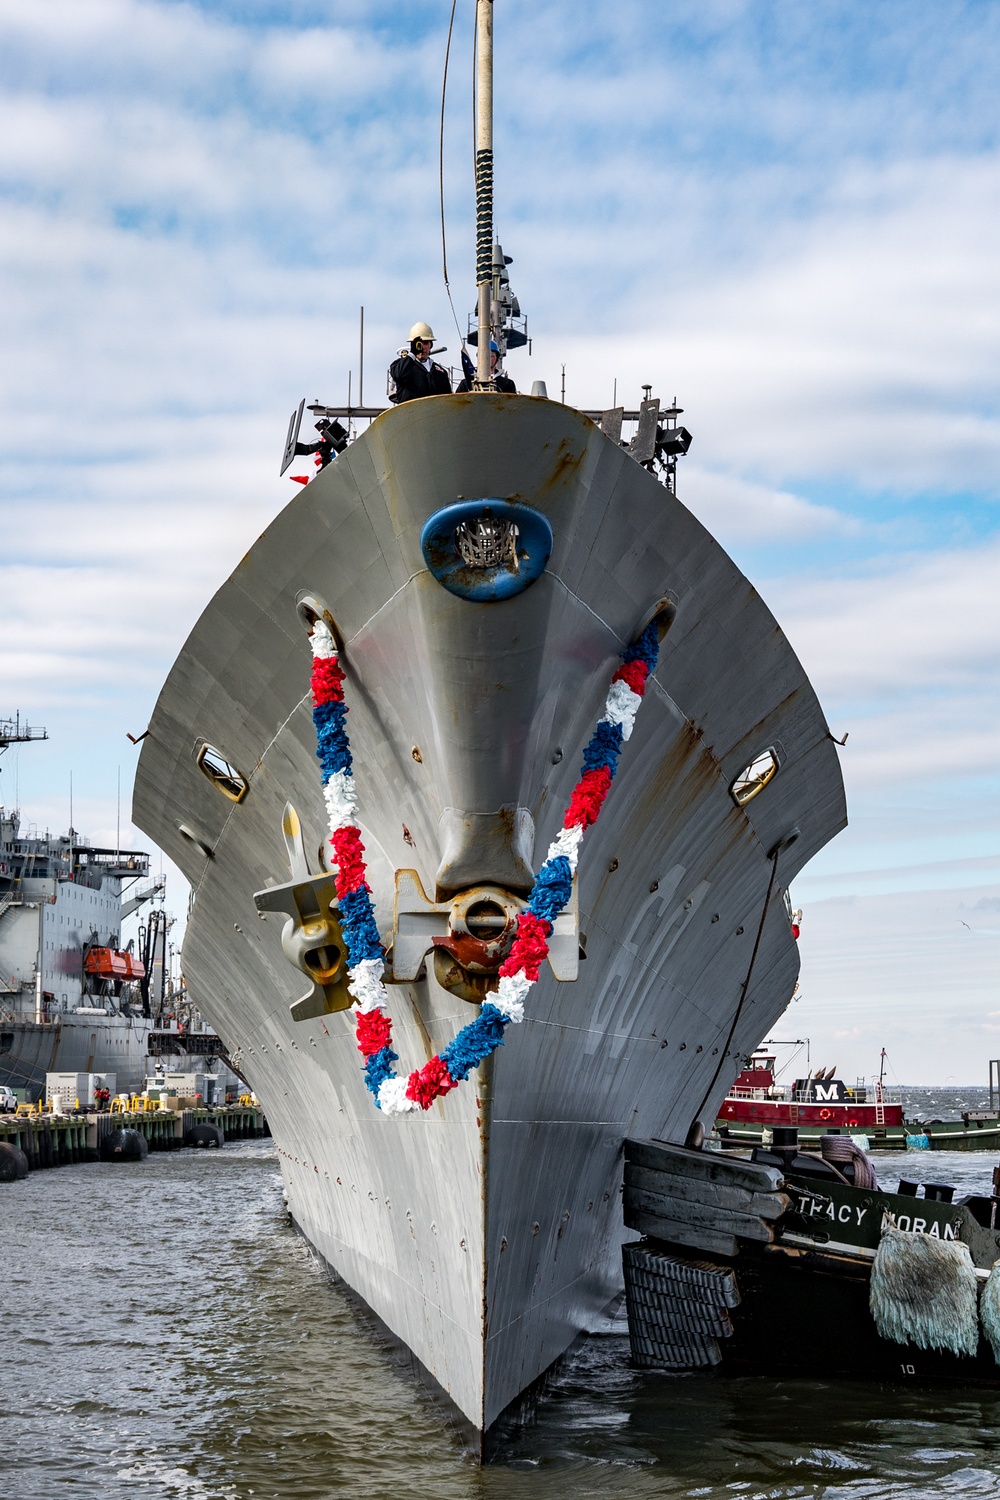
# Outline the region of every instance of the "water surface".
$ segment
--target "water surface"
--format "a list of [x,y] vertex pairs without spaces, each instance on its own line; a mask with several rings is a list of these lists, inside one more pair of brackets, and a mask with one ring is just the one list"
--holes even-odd
[[[555,1381],[535,1420],[504,1448],[495,1467],[478,1471],[440,1411],[382,1344],[287,1221],[270,1142],[229,1146],[223,1152],[152,1155],[143,1164],[89,1165],[33,1174],[23,1183],[0,1187],[4,1234],[2,1401],[0,1405],[0,1495],[6,1500],[175,1500],[328,1500],[346,1495],[406,1500],[619,1500],[826,1497],[853,1500],[1000,1495],[1000,1395],[839,1382],[648,1376],[630,1368],[627,1339],[614,1335],[593,1339]],[[894,1187],[899,1176],[955,1182],[961,1191],[988,1190],[994,1158],[984,1153],[885,1153],[876,1159],[882,1186]]]

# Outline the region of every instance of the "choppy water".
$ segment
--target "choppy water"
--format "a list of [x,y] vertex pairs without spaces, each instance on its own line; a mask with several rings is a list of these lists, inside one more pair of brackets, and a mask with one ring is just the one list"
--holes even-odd
[[[216,1152],[150,1156],[144,1164],[82,1166],[32,1174],[24,1183],[0,1187],[3,1259],[0,1365],[0,1495],[6,1500],[178,1500],[330,1500],[356,1496],[390,1500],[619,1500],[719,1500],[809,1497],[867,1500],[1000,1495],[1000,1396],[816,1381],[650,1377],[630,1368],[625,1338],[594,1338],[556,1382],[536,1418],[485,1472],[476,1470],[433,1403],[376,1339],[289,1224],[282,1208],[280,1176],[269,1143],[249,1143]],[[988,1188],[993,1156],[943,1153],[884,1153],[877,1161],[883,1186],[894,1187],[898,1175],[954,1182],[964,1191]]]
[[964,1111],[975,1110],[986,1110],[989,1106],[989,1089],[973,1086],[955,1087],[921,1088],[904,1086],[891,1092],[899,1095],[904,1107],[904,1118],[927,1121],[936,1120],[946,1121],[959,1119]]

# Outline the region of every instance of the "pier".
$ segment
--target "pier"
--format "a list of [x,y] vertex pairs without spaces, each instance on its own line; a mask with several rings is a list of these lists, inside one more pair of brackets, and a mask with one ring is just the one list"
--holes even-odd
[[15,1116],[0,1117],[0,1142],[20,1149],[27,1160],[29,1171],[101,1160],[101,1145],[114,1131],[135,1130],[145,1138],[149,1151],[173,1151],[187,1144],[206,1144],[189,1140],[192,1131],[201,1126],[215,1127],[224,1142],[256,1138],[270,1134],[261,1108],[252,1103],[211,1107],[196,1107],[173,1111],[143,1108],[111,1112],[47,1113],[20,1110]]

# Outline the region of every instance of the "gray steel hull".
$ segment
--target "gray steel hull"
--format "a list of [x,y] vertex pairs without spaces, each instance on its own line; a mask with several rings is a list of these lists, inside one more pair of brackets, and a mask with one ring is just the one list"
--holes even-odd
[[0,1021],[0,1082],[14,1088],[25,1088],[31,1101],[44,1095],[46,1073],[52,1071],[114,1073],[119,1091],[138,1090],[143,1086],[147,1067],[147,1041],[152,1022],[139,1017],[104,1015],[79,1016],[71,1013],[43,1023],[19,1019]]
[[[141,751],[133,819],[183,867],[196,892],[183,958],[190,991],[260,1095],[280,1154],[292,1215],[311,1242],[425,1366],[476,1430],[484,1430],[596,1319],[621,1287],[621,1157],[627,1134],[683,1140],[697,1113],[710,1122],[745,1053],[759,1041],[790,1000],[799,965],[781,894],[789,879],[846,821],[841,776],[827,726],[803,671],[766,607],[711,536],[674,497],[574,409],[521,396],[454,396],[415,402],[385,414],[281,513],[205,611],[166,682]],[[286,799],[300,811],[308,848],[319,848],[325,825],[308,696],[309,648],[295,600],[305,590],[326,602],[342,638],[363,835],[383,938],[391,932],[394,870],[415,867],[430,895],[485,881],[523,888],[558,828],[619,653],[668,595],[677,614],[600,820],[584,841],[579,874],[580,924],[587,950],[577,982],[559,984],[546,968],[530,997],[527,1017],[487,1066],[421,1117],[383,1118],[365,1090],[349,1012],[294,1024],[288,1010],[305,986],[280,952],[280,917],[258,918],[252,893],[289,877],[279,823]],[[475,495],[522,499],[548,515],[555,541],[546,574],[523,594],[499,604],[474,604],[446,593],[426,570],[418,543],[422,523],[443,504]],[[392,989],[395,1046],[405,1072],[435,1054],[475,1012],[428,979]],[[203,740],[219,748],[250,780],[240,805],[226,801],[194,764]],[[738,809],[728,789],[754,754],[779,744],[782,770],[756,800]],[[759,931],[759,948],[739,1023],[729,1036]],[[791,835],[774,880],[768,852]]]

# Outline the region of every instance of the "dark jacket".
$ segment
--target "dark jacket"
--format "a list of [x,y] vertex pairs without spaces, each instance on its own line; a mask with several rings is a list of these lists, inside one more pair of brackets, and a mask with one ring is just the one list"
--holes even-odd
[[430,373],[408,352],[396,359],[389,367],[389,375],[395,386],[395,392],[390,398],[393,404],[400,404],[409,400],[434,395],[451,393],[451,383],[448,374],[440,365],[432,361]]
[[[493,377],[498,392],[516,394],[517,392],[515,383],[507,376],[498,372]],[[469,379],[463,379],[456,388],[456,393],[469,392],[472,388]]]

